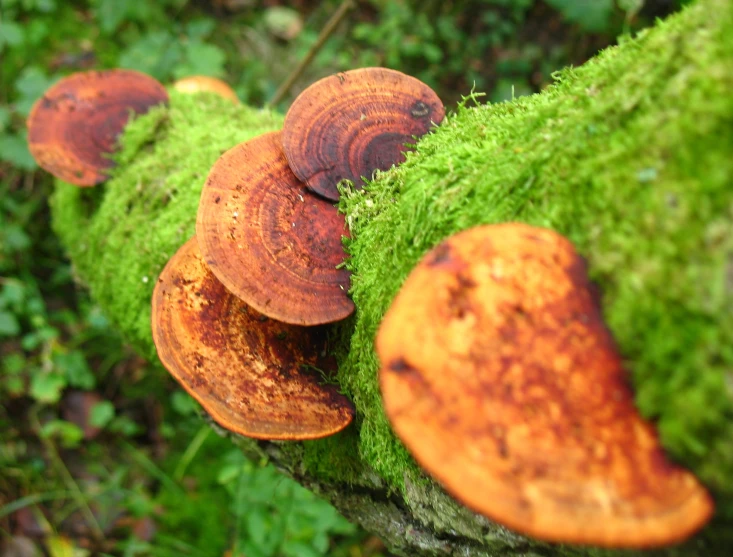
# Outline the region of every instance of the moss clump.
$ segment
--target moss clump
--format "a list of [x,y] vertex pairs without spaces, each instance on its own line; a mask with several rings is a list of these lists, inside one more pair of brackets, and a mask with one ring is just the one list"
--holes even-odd
[[258,135],[282,127],[282,116],[271,112],[235,106],[230,102],[211,94],[190,95],[171,91],[170,107],[158,108],[129,124],[121,140],[122,148],[112,179],[91,191],[59,182],[51,202],[54,228],[68,250],[77,273],[90,288],[93,296],[136,349],[152,361],[157,361],[151,335],[150,302],[155,281],[166,262],[186,240],[193,235],[200,192],[211,166],[222,153],[237,144]]
[[556,85],[541,94],[502,104],[459,109],[437,131],[420,142],[417,151],[399,169],[378,176],[363,192],[349,194],[340,205],[347,215],[352,237],[349,246],[357,320],[349,354],[340,364],[341,385],[354,397],[362,418],[361,453],[392,485],[403,485],[404,477],[419,478],[419,472],[400,443],[393,436],[379,401],[373,340],[382,317],[410,270],[429,249],[451,234],[478,224],[520,221],[556,230],[570,238],[588,261],[591,277],[602,287],[604,313],[632,375],[642,414],[657,422],[664,447],[716,491],[723,514],[733,512],[733,179],[733,16],[726,0],[710,0],[696,4],[643,36],[606,51],[580,69],[560,72]]

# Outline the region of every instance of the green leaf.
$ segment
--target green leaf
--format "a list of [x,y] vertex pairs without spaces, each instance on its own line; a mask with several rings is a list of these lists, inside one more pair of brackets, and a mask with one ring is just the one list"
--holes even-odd
[[53,360],[57,370],[61,372],[66,378],[69,385],[75,387],[87,390],[91,389],[96,385],[96,380],[86,361],[84,354],[78,350],[74,350],[67,353],[59,353],[55,354]]
[[[0,250],[7,254],[11,254],[27,250],[31,244],[31,239],[21,227],[12,223],[4,229],[0,229]],[[0,142],[0,149],[2,149],[2,145]]]
[[302,17],[298,11],[292,8],[284,6],[273,6],[265,10],[263,17],[263,21],[266,29],[274,36],[284,40],[292,40],[300,33],[303,27]]
[[128,14],[130,4],[129,0],[96,0],[97,8],[95,12],[96,17],[100,24],[102,31],[108,35],[115,31]]
[[0,292],[0,308],[11,307],[18,313],[21,309],[26,297],[26,288],[23,282],[16,279],[6,279]]
[[32,8],[33,7],[38,11],[44,13],[49,13],[55,11],[56,7],[56,0],[26,0],[29,4],[33,4]]
[[198,411],[200,407],[194,399],[184,391],[175,391],[171,396],[171,405],[176,412],[184,416],[192,415]]
[[22,27],[15,23],[10,21],[0,21],[0,52],[2,52],[6,44],[11,47],[20,45],[24,39],[24,35]]
[[89,417],[89,422],[92,427],[103,428],[115,417],[115,409],[113,404],[109,401],[100,401],[94,405],[91,409]]
[[47,40],[52,31],[52,21],[49,25],[49,20],[45,19],[36,19],[27,23],[24,28],[26,44],[34,46],[44,46],[47,44]]
[[325,531],[321,531],[314,534],[312,540],[312,544],[315,550],[317,550],[320,555],[326,555],[329,545],[329,538]]
[[9,109],[7,107],[0,105],[0,132],[3,132],[7,128],[10,121],[11,114]]
[[252,508],[245,518],[249,535],[251,541],[258,546],[264,546],[266,539],[266,533],[270,530],[268,522],[262,513]]
[[190,42],[185,46],[184,53],[184,61],[182,65],[175,69],[174,73],[177,79],[188,75],[205,75],[219,77],[224,74],[224,64],[226,57],[225,53],[221,48],[195,40]]
[[185,28],[186,34],[189,38],[189,40],[200,40],[210,35],[216,27],[216,24],[214,20],[209,18],[200,18],[187,23]]
[[15,108],[21,115],[26,116],[28,115],[34,102],[58,79],[54,77],[50,77],[40,68],[36,66],[30,66],[25,68],[15,82],[15,88],[18,93],[20,98],[15,104]]
[[591,1],[583,0],[547,0],[547,3],[559,11],[567,21],[578,24],[583,29],[590,32],[599,32],[608,31],[614,6],[613,0],[595,0]]
[[42,436],[47,438],[54,437],[59,439],[63,448],[72,448],[78,446],[84,435],[83,430],[75,424],[62,420],[52,420],[43,424],[40,432]]
[[10,337],[18,335],[20,332],[20,325],[14,314],[4,311],[0,311],[0,337]]
[[626,14],[627,18],[634,17],[644,6],[645,0],[617,0],[618,5]]
[[25,367],[26,363],[25,357],[23,355],[16,353],[11,353],[4,357],[2,361],[2,369],[6,375],[17,375],[21,373]]
[[49,404],[57,403],[60,398],[62,392],[66,384],[66,379],[58,373],[46,373],[39,371],[32,377],[30,391],[31,396],[39,402]]
[[29,152],[25,138],[23,136],[6,134],[8,135],[0,135],[0,159],[13,165],[20,169],[27,170],[33,170],[38,167],[35,161]]
[[22,396],[25,392],[25,386],[24,382],[22,378],[18,376],[11,376],[4,379],[4,389],[9,395],[13,397],[17,397]]
[[166,31],[152,32],[137,41],[120,55],[118,66],[124,68],[134,69],[148,74],[159,80],[164,81],[171,77],[173,67],[177,66],[182,56],[181,48],[176,39],[172,34]]
[[139,434],[142,428],[137,423],[127,416],[116,416],[110,423],[108,429],[113,432],[129,437]]
[[219,471],[217,475],[217,484],[224,485],[230,483],[239,478],[242,472],[242,465],[239,463],[235,464],[228,464],[222,467]]
[[39,335],[35,331],[24,336],[21,341],[21,346],[23,350],[29,351],[33,350],[39,346],[41,342]]
[[311,546],[301,541],[286,541],[282,546],[283,554],[288,557],[320,557],[324,554],[316,550]]

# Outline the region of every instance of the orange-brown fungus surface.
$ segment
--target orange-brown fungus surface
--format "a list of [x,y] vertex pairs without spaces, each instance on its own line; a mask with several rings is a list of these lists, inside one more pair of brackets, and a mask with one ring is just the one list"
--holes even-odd
[[332,386],[322,386],[312,369],[325,367],[318,357],[324,345],[323,331],[318,328],[303,328],[277,322],[262,315],[228,292],[209,270],[200,254],[196,240],[192,238],[171,259],[161,274],[155,287],[152,305],[152,323],[153,337],[161,363],[220,425],[231,431],[254,438],[292,440],[320,438],[340,431],[352,421],[353,405]]
[[163,86],[151,77],[134,70],[91,71],[72,74],[55,84],[34,105],[27,121],[29,150],[38,164],[56,177],[79,186],[93,186],[107,179],[105,171],[112,167],[114,163],[109,157],[116,149],[118,137],[123,130],[131,114],[143,114],[153,106],[168,103],[168,95]]
[[520,224],[478,227],[453,236],[427,254],[409,276],[381,324],[375,344],[381,364],[380,380],[386,412],[395,430],[421,466],[442,483],[449,492],[467,506],[519,532],[548,541],[615,547],[650,547],[674,543],[689,536],[706,522],[714,509],[709,495],[692,474],[669,461],[660,447],[655,430],[637,412],[614,341],[605,326],[582,260],[569,241],[552,231]]
[[220,79],[207,76],[197,76],[186,77],[176,81],[173,85],[173,89],[185,93],[210,92],[218,95],[223,98],[228,99],[237,104],[240,102],[234,90],[225,82]]
[[213,166],[203,189],[197,216],[197,235],[202,254],[216,276],[233,293],[262,313],[280,321],[301,325],[317,325],[341,320],[353,312],[354,306],[347,294],[350,282],[349,271],[336,268],[345,258],[341,237],[347,234],[343,215],[330,203],[309,192],[290,170],[282,150],[279,132],[271,132],[236,146],[225,153]]
[[283,144],[289,164],[298,178],[306,183],[309,189],[331,200],[338,200],[339,194],[336,186],[341,179],[349,179],[359,188],[362,184],[362,177],[371,178],[375,170],[384,170],[404,161],[405,144],[415,144],[414,136],[421,137],[444,118],[444,106],[433,90],[418,80],[397,71],[381,68],[365,68],[341,73],[323,79],[313,84],[297,97],[287,113],[283,128]]

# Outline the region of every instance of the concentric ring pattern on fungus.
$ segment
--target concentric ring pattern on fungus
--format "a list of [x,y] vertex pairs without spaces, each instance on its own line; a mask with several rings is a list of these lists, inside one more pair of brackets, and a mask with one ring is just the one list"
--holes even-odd
[[159,358],[165,367],[220,425],[231,431],[254,438],[290,440],[312,439],[331,435],[345,428],[353,419],[353,407],[347,398],[340,394],[334,385],[320,385],[321,375],[313,370],[327,368],[319,353],[325,347],[325,330],[317,327],[304,328],[281,323],[262,315],[228,292],[210,271],[201,256],[196,239],[192,237],[170,260],[161,274],[154,290],[152,306],[152,323],[153,337]]
[[331,200],[338,200],[337,183],[343,179],[351,180],[357,187],[362,185],[362,177],[371,178],[374,170],[384,170],[404,161],[403,152],[419,137],[441,122],[444,116],[444,107],[435,92],[422,82],[400,72],[383,68],[363,68],[333,75],[314,83],[296,98],[286,116],[283,128],[283,146],[289,163],[295,175],[313,191]]
[[262,313],[280,321],[302,325],[315,325],[338,321],[351,314],[355,306],[347,294],[350,283],[349,271],[337,267],[346,259],[341,237],[348,234],[344,218],[333,204],[309,192],[290,170],[282,150],[279,132],[270,132],[234,147],[219,158],[211,170],[203,190],[197,216],[197,236],[203,256],[213,272],[230,291]]
[[31,154],[40,166],[58,178],[79,186],[93,186],[107,179],[105,171],[115,165],[109,157],[115,150],[118,138],[132,114],[145,114],[152,106],[168,103],[168,96],[164,87],[150,76],[131,70],[116,69],[105,71],[92,71],[76,73],[64,78],[49,89],[34,105],[28,118],[28,143]]

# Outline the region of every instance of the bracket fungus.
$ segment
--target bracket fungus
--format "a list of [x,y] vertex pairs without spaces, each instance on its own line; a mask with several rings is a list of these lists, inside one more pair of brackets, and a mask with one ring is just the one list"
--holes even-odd
[[203,189],[198,211],[196,229],[201,252],[214,274],[230,291],[260,312],[279,321],[301,325],[315,325],[339,321],[352,313],[354,306],[347,294],[350,277],[348,270],[336,268],[346,259],[340,236],[347,234],[344,218],[331,203],[311,194],[290,170],[282,150],[279,132],[270,132],[236,146],[220,157],[211,170]]
[[287,159],[295,175],[313,191],[331,200],[339,200],[337,185],[343,179],[351,180],[356,186],[360,186],[362,177],[370,178],[375,170],[385,170],[404,160],[405,143],[414,143],[413,137],[425,135],[434,124],[439,124],[444,116],[444,106],[433,90],[417,79],[397,71],[381,68],[364,68],[341,73],[322,79],[311,85],[296,98],[285,117],[282,140]]
[[131,113],[144,114],[153,106],[168,103],[168,96],[164,87],[150,76],[131,70],[117,70],[79,72],[64,78],[50,88],[33,106],[27,121],[29,150],[38,164],[56,177],[78,186],[93,186],[107,179],[105,172],[115,164],[108,156],[114,152],[119,134],[123,131]]
[[201,256],[196,239],[192,237],[170,260],[161,274],[153,294],[152,311],[153,338],[160,360],[169,371],[218,423],[227,429],[246,436],[263,439],[296,440],[320,438],[340,431],[352,421],[354,411],[351,403],[331,385],[322,386],[307,368],[319,366],[319,351],[324,345],[323,329],[319,328],[303,328],[276,322],[258,313],[227,291],[210,271]]
[[710,495],[691,473],[667,460],[653,427],[639,415],[611,334],[604,323],[582,260],[568,240],[549,230],[514,223],[474,228],[451,237],[426,255],[407,279],[379,328],[376,344],[381,365],[380,380],[386,412],[397,433],[420,464],[454,496],[469,507],[513,529],[543,540],[612,547],[653,547],[679,542],[699,529],[714,512]]
[[220,79],[207,76],[195,75],[182,78],[173,83],[173,88],[178,91],[185,93],[210,92],[218,95],[223,98],[228,99],[238,105],[240,101],[235,92],[227,83]]

